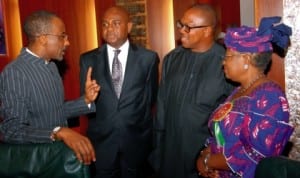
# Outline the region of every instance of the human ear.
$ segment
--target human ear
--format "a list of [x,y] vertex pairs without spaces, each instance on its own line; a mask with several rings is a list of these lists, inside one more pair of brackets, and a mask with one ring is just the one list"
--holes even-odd
[[128,33],[130,33],[133,26],[133,23],[132,22],[128,22],[127,25]]

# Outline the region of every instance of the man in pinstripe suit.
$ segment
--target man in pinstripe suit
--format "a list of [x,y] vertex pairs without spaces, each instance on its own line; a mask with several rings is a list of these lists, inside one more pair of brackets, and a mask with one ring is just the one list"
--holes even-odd
[[6,66],[0,76],[0,97],[1,105],[0,107],[3,119],[2,123],[0,123],[0,140],[7,143],[45,143],[57,140],[61,140],[74,151],[78,159],[88,165],[95,160],[95,153],[92,145],[87,137],[83,136],[67,127],[67,118],[96,111],[93,102],[98,94],[100,87],[94,80],[91,80],[91,67],[88,72],[85,87],[85,94],[76,100],[65,102],[63,84],[56,66],[51,59],[62,60],[66,49],[70,45],[63,21],[59,17],[52,13],[44,11],[37,11],[29,16],[26,20],[24,26],[24,30],[29,42],[28,46],[22,50],[18,58]]

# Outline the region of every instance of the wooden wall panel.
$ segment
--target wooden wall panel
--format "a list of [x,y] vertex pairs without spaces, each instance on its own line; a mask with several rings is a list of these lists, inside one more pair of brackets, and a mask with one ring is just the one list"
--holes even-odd
[[283,0],[255,0],[255,23],[258,27],[261,17],[274,16],[282,16],[283,14]]
[[[255,22],[256,26],[258,26],[261,18],[263,17],[274,16],[282,16],[283,14],[283,0],[255,0]],[[284,59],[275,54],[273,54],[272,59],[272,64],[269,72],[268,75],[269,78],[279,83],[282,88],[285,89],[285,78]]]
[[2,3],[3,11],[4,22],[5,32],[6,52],[6,55],[0,55],[0,72],[5,66],[5,65],[15,58],[19,53],[22,46],[21,28],[20,21],[19,7],[18,0],[0,0],[0,3]]

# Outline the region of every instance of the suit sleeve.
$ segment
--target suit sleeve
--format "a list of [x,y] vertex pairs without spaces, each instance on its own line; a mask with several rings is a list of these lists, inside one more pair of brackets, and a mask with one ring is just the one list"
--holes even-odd
[[162,149],[164,141],[165,127],[164,112],[165,114],[164,98],[166,93],[165,92],[165,78],[166,66],[165,62],[166,60],[165,58],[162,71],[162,75],[159,88],[158,91],[157,100],[156,115],[153,122],[153,143],[154,149],[150,156],[149,160],[154,169],[154,170],[158,172],[160,168]]
[[93,112],[95,112],[95,107],[93,103],[90,108],[85,102],[84,96],[81,96],[81,97],[75,100],[65,102],[63,108],[64,106],[65,116],[66,118],[70,118],[75,117],[86,114]]
[[150,84],[149,90],[151,98],[151,106],[155,106],[154,105],[156,102],[157,97],[158,83],[158,70],[159,58],[157,54],[155,54],[154,59],[152,64],[150,73],[149,78],[149,86]]

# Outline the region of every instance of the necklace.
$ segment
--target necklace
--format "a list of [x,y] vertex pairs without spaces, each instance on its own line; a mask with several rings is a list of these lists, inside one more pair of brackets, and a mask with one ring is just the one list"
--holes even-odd
[[264,74],[261,74],[257,75],[255,79],[254,79],[245,87],[240,89],[239,92],[241,94],[242,94],[246,91],[251,87],[253,86],[253,84],[261,78],[265,76]]

